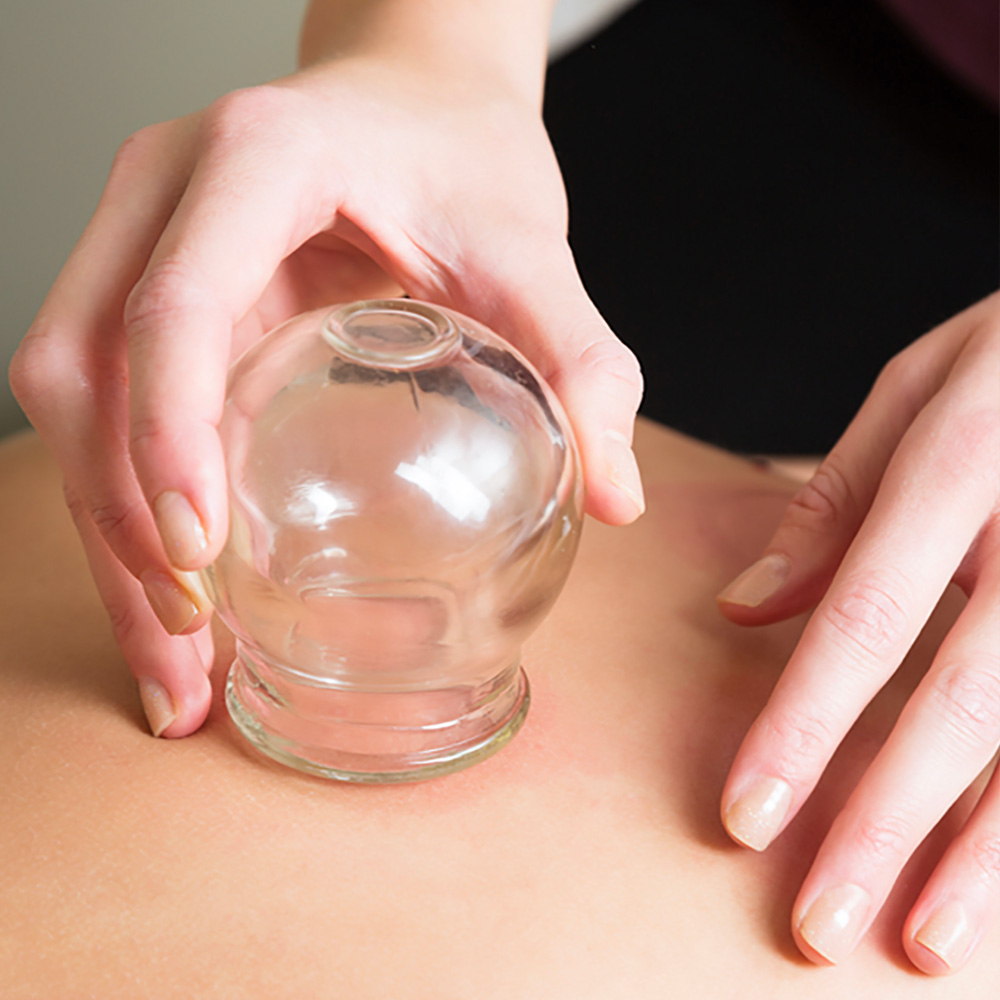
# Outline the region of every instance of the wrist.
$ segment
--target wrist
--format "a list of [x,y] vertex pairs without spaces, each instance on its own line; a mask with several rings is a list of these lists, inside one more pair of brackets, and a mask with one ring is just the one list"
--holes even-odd
[[554,0],[422,0],[418,5],[411,0],[312,0],[303,22],[298,62],[303,69],[349,58],[381,61],[450,86],[466,87],[472,80],[513,98],[540,107],[545,72],[549,23]]

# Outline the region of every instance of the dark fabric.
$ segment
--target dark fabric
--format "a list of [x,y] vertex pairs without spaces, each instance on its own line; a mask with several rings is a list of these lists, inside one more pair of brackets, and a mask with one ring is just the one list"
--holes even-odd
[[736,450],[800,453],[827,450],[847,425],[884,362],[923,332],[995,289],[999,282],[997,115],[934,67],[881,8],[865,0],[818,4],[811,0],[646,0],[587,44],[550,67],[544,113],[569,189],[571,242],[588,289],[614,329],[640,356],[648,383],[643,412],[673,427]]

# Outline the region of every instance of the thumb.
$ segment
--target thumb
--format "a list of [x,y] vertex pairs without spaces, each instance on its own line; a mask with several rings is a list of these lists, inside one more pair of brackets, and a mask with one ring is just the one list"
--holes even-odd
[[636,357],[612,332],[588,296],[577,273],[569,247],[563,240],[545,254],[524,255],[469,270],[456,308],[475,317],[510,341],[531,361],[554,390],[566,412],[576,436],[581,455],[587,497],[586,512],[607,524],[624,525],[636,519],[645,509],[640,473],[631,447],[635,418],[642,393],[642,375]]

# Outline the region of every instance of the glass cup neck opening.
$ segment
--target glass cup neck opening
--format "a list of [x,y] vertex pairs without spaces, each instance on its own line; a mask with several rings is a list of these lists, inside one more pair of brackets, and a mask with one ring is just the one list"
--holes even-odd
[[439,365],[449,358],[461,344],[461,334],[449,317],[428,305],[407,300],[370,300],[339,307],[329,314],[323,322],[322,336],[330,347],[347,360],[370,367],[395,370],[410,370]]

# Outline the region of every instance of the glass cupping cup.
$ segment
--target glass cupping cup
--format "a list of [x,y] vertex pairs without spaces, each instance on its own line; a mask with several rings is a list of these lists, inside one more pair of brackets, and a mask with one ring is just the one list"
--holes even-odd
[[520,647],[552,605],[568,574],[580,534],[582,491],[578,456],[569,425],[551,389],[517,351],[483,326],[457,313],[408,299],[359,302],[297,316],[262,339],[233,365],[220,431],[229,481],[229,529],[225,547],[202,577],[223,621],[236,636],[236,656],[227,681],[227,706],[240,731],[261,751],[299,770],[348,781],[381,783],[421,779],[463,768],[495,752],[519,730],[529,705],[528,681],[520,665]]

